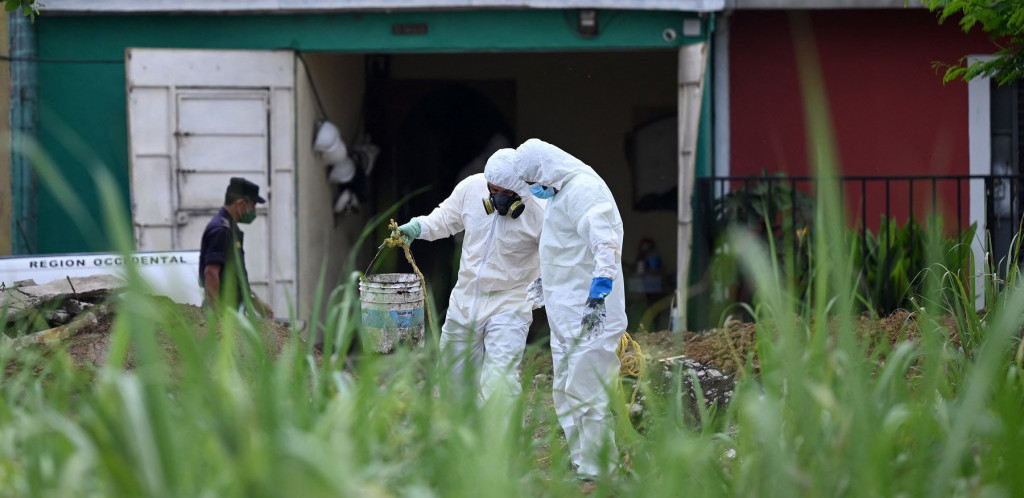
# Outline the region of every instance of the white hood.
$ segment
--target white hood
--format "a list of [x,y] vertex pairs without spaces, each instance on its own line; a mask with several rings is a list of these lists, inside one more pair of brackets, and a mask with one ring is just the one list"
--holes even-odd
[[590,169],[587,165],[570,154],[553,145],[538,139],[534,138],[526,141],[517,148],[514,163],[515,174],[526,182],[535,182],[545,186],[561,189],[567,179],[582,171]]
[[484,172],[487,182],[515,192],[524,199],[530,196],[529,186],[515,173],[514,162],[517,155],[516,150],[511,148],[501,148],[489,157],[485,165]]

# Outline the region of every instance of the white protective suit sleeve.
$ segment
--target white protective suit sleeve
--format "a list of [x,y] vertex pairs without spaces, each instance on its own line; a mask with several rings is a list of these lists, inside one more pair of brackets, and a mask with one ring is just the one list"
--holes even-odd
[[443,201],[428,215],[413,217],[421,224],[421,233],[419,239],[431,241],[446,238],[461,232],[465,229],[462,212],[466,194],[473,182],[468,178],[457,184],[450,196]]
[[615,206],[607,202],[599,202],[586,211],[577,224],[577,233],[587,242],[594,256],[593,277],[604,277],[614,281],[618,273],[618,262],[622,259],[614,220]]

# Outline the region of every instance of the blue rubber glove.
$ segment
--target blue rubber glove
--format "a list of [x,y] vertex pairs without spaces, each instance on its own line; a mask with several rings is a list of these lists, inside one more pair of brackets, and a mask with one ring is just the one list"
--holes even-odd
[[611,292],[613,283],[611,279],[604,277],[595,277],[592,282],[589,294],[589,298],[594,299],[603,299]]
[[419,237],[421,233],[421,225],[417,220],[413,220],[398,227],[402,240],[407,246],[411,245],[412,241]]

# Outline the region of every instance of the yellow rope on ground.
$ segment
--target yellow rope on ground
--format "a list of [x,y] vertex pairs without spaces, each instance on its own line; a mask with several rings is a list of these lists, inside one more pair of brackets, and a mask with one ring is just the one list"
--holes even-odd
[[639,344],[632,338],[628,332],[624,332],[619,341],[616,351],[620,361],[620,375],[634,377],[636,380],[628,409],[631,410],[636,401],[640,386],[640,381],[645,371],[646,361]]
[[[409,247],[402,238],[397,224],[394,219],[390,219],[388,227],[392,232],[391,236],[383,241],[389,247],[402,247],[407,260],[420,280],[422,290],[424,298],[424,306],[427,316],[427,321],[433,326],[434,322],[432,316],[431,309],[427,300],[428,295],[424,277],[415,262]],[[435,336],[437,333],[436,327],[434,328]]]

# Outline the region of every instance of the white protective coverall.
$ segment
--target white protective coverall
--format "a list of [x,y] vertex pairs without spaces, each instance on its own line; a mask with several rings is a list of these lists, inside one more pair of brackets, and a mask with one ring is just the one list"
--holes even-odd
[[[435,240],[464,232],[457,282],[452,290],[440,340],[443,362],[450,379],[459,385],[466,380],[466,375],[474,375],[470,382],[478,385],[484,401],[500,390],[510,397],[522,393],[517,368],[521,361],[532,316],[532,305],[527,300],[527,288],[539,275],[539,258],[537,249],[542,226],[544,203],[531,195],[519,193],[525,205],[523,213],[516,219],[496,213],[488,215],[482,201],[490,195],[484,174],[478,173],[466,178],[457,185],[450,196],[428,215],[414,218],[421,226],[420,239]],[[510,166],[515,150],[507,148],[498,151],[489,158],[487,164],[502,162]]]
[[[611,472],[619,458],[613,436],[613,423],[608,392],[617,380],[620,364],[615,348],[627,327],[621,253],[623,241],[623,223],[611,191],[591,167],[555,146],[538,139],[531,139],[518,146],[513,168],[521,180],[558,189],[548,201],[539,248],[544,301],[551,330],[550,342],[553,362],[553,396],[555,409],[570,446],[571,456],[579,474],[585,476],[599,476],[602,447],[608,451],[609,461],[605,470]],[[613,289],[605,299],[606,315],[603,327],[595,327],[586,335],[581,324],[592,281],[596,276],[613,279]]]

